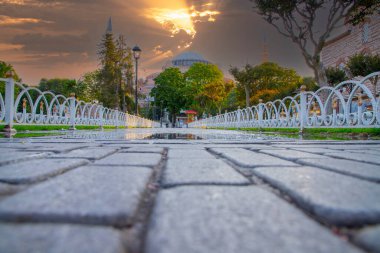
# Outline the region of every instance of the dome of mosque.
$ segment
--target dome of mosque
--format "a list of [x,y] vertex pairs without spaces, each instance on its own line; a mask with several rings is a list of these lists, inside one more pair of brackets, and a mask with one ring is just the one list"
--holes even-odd
[[173,58],[172,62],[173,66],[178,67],[186,66],[190,66],[195,63],[210,63],[210,62],[204,59],[203,56],[200,55],[194,52],[185,52],[183,53],[182,53]]

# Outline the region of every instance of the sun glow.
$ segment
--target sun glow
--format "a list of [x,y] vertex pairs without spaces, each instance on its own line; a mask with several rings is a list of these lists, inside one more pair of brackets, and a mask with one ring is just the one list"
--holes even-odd
[[164,29],[170,32],[170,36],[173,37],[177,34],[183,31],[187,34],[193,39],[195,37],[196,33],[195,23],[202,22],[215,22],[215,17],[221,13],[219,11],[211,9],[213,5],[211,2],[202,6],[203,8],[207,8],[207,10],[201,10],[203,11],[196,10],[195,6],[191,6],[190,8],[181,8],[177,9],[163,8],[151,8],[146,10],[145,16],[156,21],[161,24]]

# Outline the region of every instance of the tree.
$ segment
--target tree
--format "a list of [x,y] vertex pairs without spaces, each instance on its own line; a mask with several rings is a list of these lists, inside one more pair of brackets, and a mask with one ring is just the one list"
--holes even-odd
[[79,99],[88,102],[96,100],[99,101],[101,97],[100,90],[100,70],[96,70],[92,72],[85,73],[80,81],[78,81],[78,85],[82,91],[77,95]]
[[77,84],[76,80],[72,79],[62,79],[58,78],[50,79],[42,78],[44,79],[41,79],[39,84],[38,87],[41,91],[50,91],[57,95],[60,94],[69,97],[71,93],[75,93],[77,95],[82,92],[78,89],[77,88]]
[[[326,75],[321,62],[320,55],[326,41],[334,30],[338,27],[347,19],[351,18],[352,22],[360,22],[369,12],[364,13],[360,10],[369,10],[378,6],[378,1],[374,0],[300,0],[296,1],[270,0],[249,0],[255,3],[255,7],[260,15],[270,24],[276,28],[279,33],[293,41],[300,49],[307,65],[313,70],[316,81],[320,86],[327,86],[328,84]],[[325,25],[319,27],[319,31],[316,30],[318,12],[328,8],[327,18],[324,17]]]
[[336,67],[328,67],[330,68],[326,68],[325,73],[326,71],[326,75],[328,82],[329,85],[332,86],[336,85],[348,79],[347,78],[345,71],[340,69]]
[[267,62],[260,65],[252,67],[253,66],[248,65],[242,70],[233,67],[231,72],[238,76],[237,80],[240,84],[244,80],[245,84],[243,88],[241,85],[237,85],[238,93],[243,93],[243,89],[247,99],[247,90],[249,95],[248,100],[249,98],[248,104],[254,103],[258,103],[260,98],[267,101],[279,99],[292,94],[302,82],[302,78],[297,74],[295,70],[284,68],[275,63]]
[[133,87],[132,81],[134,76],[132,51],[130,47],[127,47],[124,36],[120,35],[116,42],[117,66],[116,64],[117,70],[118,85],[115,93],[121,98],[121,107],[124,113],[127,110],[126,97],[132,97]]
[[222,71],[214,64],[194,63],[185,74],[185,78],[188,86],[194,96],[193,99],[193,109],[197,109],[200,114],[205,111],[211,112],[215,107],[220,113],[221,107],[221,103],[230,91],[233,86],[225,82]]
[[276,99],[281,99],[285,97],[293,94],[297,88],[301,85],[302,81],[302,77],[297,74],[295,70],[291,69],[284,68],[275,63],[267,62],[260,65],[256,66],[252,69],[251,74],[254,80],[252,90],[253,95],[250,99],[252,103],[258,103],[260,98],[266,101],[272,101]]
[[[349,58],[347,65],[347,66],[350,72],[354,77],[357,76],[366,76],[374,72],[379,71],[380,71],[380,55],[371,55],[361,54],[357,54]],[[372,84],[375,88],[375,92],[380,92],[377,87],[378,83],[379,76],[377,74],[375,77],[370,80]]]
[[5,78],[8,72],[12,72],[13,76],[13,79],[17,81],[17,82],[21,82],[22,81],[21,79],[16,72],[13,66],[10,64],[3,61],[0,61],[0,76],[1,78]]
[[119,108],[119,100],[118,89],[119,85],[118,78],[118,61],[120,57],[118,57],[116,46],[114,41],[113,34],[108,31],[103,37],[101,44],[99,45],[99,49],[98,53],[101,65],[100,74],[100,100],[104,105],[106,107],[115,108]]
[[361,53],[357,54],[356,54],[349,58],[347,65],[348,68],[353,77],[358,76],[365,76],[380,70],[380,55],[369,55]]
[[363,1],[356,1],[352,11],[351,12],[347,21],[354,25],[357,25],[364,21],[366,17],[372,15],[376,11],[380,9],[380,2],[377,0],[367,0]]
[[176,115],[179,114],[180,110],[188,106],[191,102],[191,98],[189,95],[190,89],[186,84],[184,74],[177,68],[168,68],[159,74],[155,79],[156,86],[152,89],[150,94],[155,97],[155,99],[158,104],[162,104],[163,107],[168,109],[172,116],[172,123],[174,124],[176,119]]
[[238,83],[238,87],[243,87],[244,89],[245,95],[246,107],[250,107],[250,96],[251,92],[250,92],[252,84],[254,81],[254,77],[251,73],[253,68],[250,64],[246,64],[244,68],[240,70],[236,67],[231,67],[229,71],[230,73]]
[[314,78],[315,77],[304,77],[302,81],[301,86],[304,85],[306,86],[306,90],[309,91],[314,91],[318,90],[319,87],[318,86]]

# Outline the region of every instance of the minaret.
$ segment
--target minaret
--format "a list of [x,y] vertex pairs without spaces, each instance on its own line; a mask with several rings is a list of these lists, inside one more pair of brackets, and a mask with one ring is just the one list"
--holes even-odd
[[262,54],[262,63],[270,61],[269,60],[269,55],[268,46],[266,41],[266,37],[264,34],[262,48],[263,49]]
[[106,32],[107,34],[111,34],[112,32],[112,21],[111,16],[108,21]]

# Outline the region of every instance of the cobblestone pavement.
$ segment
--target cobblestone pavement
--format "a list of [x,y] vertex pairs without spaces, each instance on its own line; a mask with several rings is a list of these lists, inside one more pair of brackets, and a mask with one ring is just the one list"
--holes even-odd
[[[305,141],[213,130],[169,129],[148,130],[144,129],[103,133],[89,132],[79,132],[66,136],[23,139],[0,139],[0,252],[145,252],[149,253],[232,252],[303,252],[337,253],[342,252],[380,252],[380,141]],[[155,133],[157,138],[165,138],[165,134],[178,132],[177,139],[144,139]]]

